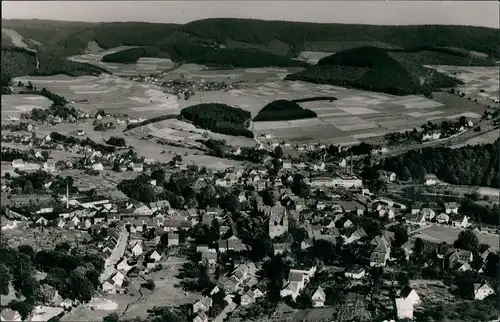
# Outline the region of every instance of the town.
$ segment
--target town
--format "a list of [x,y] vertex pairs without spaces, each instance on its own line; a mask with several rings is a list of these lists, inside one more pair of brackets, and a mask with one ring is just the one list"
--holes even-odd
[[[478,34],[495,35],[495,28],[463,26],[471,38],[449,26],[416,26],[422,30],[392,26],[344,25],[220,18],[177,24],[127,22],[119,23],[91,23],[6,19],[2,31],[2,51],[0,321],[213,322],[498,321],[500,188],[499,157],[500,106],[498,102],[498,50]],[[46,40],[61,30],[55,42]],[[370,42],[359,31],[370,32]],[[350,41],[337,40],[343,32]],[[419,31],[430,39],[420,41]]]

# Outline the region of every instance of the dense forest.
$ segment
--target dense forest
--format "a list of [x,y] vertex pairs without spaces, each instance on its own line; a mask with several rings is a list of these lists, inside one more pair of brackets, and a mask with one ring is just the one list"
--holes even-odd
[[307,109],[302,108],[297,102],[281,99],[269,103],[261,109],[257,115],[254,119],[254,121],[270,121],[291,120],[311,118],[317,117],[317,115],[314,111]]
[[288,57],[278,55],[257,49],[229,48],[222,48],[216,45],[207,45],[189,42],[179,42],[163,47],[149,47],[133,48],[107,55],[102,58],[103,62],[126,63],[135,63],[140,57],[149,57],[170,58],[175,62],[205,64],[211,66],[233,68],[239,67],[241,68],[264,67],[274,66],[279,67],[298,66],[307,67],[309,64],[299,61],[293,60]]
[[120,51],[103,56],[102,61],[105,62],[121,63],[128,64],[136,63],[141,57],[151,57],[164,58],[168,58],[171,56],[166,52],[162,51],[159,47],[137,47],[135,48],[131,48]]
[[253,132],[247,128],[247,123],[251,118],[250,112],[223,104],[213,103],[206,103],[191,106],[184,108],[181,112],[181,116],[195,125],[204,129],[210,130],[217,133],[238,136],[254,137]]
[[440,179],[451,184],[494,187],[495,188],[500,188],[500,175],[498,165],[500,161],[500,139],[497,139],[494,144],[490,144],[470,146],[454,149],[441,147],[437,148],[426,148],[416,151],[410,151],[404,154],[382,160],[377,168],[393,171],[403,180],[407,180],[411,179],[421,181],[426,174],[434,174]]
[[83,53],[89,42],[95,41],[100,47],[108,49],[120,46],[149,46],[162,47],[179,42],[203,41],[224,45],[227,49],[241,48],[258,49],[286,57],[297,57],[302,50],[330,52],[336,52],[366,45],[374,45],[386,48],[413,48],[425,46],[444,48],[453,48],[484,53],[496,58],[500,57],[500,44],[497,29],[484,27],[431,25],[419,26],[381,26],[346,24],[328,24],[225,18],[214,18],[194,21],[183,25],[136,22],[95,23],[62,22],[35,20],[3,20],[3,27],[14,29],[25,37],[25,42],[30,43],[31,39],[42,43],[44,47],[65,56]]
[[323,58],[313,67],[287,76],[286,80],[301,80],[316,83],[322,83],[334,85],[347,86],[397,95],[421,94],[430,95],[432,91],[447,87],[452,87],[461,83],[461,81],[414,63],[410,58],[391,55],[388,50],[370,46],[366,46],[340,52]]
[[[2,47],[1,60],[1,66],[2,74],[12,78],[29,75],[34,76],[48,76],[60,74],[64,74],[69,76],[98,75],[102,73],[110,73],[102,68],[90,64],[71,61],[55,53],[51,52],[41,51],[37,53],[18,47]],[[39,62],[37,68],[37,57]]]

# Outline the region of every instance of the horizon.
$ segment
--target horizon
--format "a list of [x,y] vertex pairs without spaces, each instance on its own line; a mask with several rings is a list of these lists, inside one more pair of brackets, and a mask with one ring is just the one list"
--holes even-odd
[[291,1],[286,4],[287,10],[282,10],[283,1],[172,1],[168,2],[144,1],[130,1],[120,3],[120,8],[116,11],[116,2],[108,1],[93,2],[89,1],[2,1],[2,20],[47,20],[69,22],[105,23],[118,22],[138,22],[182,24],[198,20],[224,18],[298,22],[394,26],[435,25],[474,26],[480,27],[499,28],[499,13],[500,3],[489,1],[333,1],[328,2],[316,1]]

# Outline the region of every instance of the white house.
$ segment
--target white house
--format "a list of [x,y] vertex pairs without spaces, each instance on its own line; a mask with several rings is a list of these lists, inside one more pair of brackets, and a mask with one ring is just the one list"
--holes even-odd
[[453,225],[454,226],[459,227],[466,228],[470,226],[470,224],[468,221],[468,217],[465,215],[456,215],[450,218]]
[[482,300],[492,294],[494,294],[494,290],[485,282],[486,283],[480,284],[478,283],[474,284],[474,299],[477,300]]
[[458,203],[454,202],[449,202],[451,203],[446,203],[444,204],[445,208],[445,213],[448,214],[452,214],[450,213],[457,214],[458,214]]
[[345,276],[349,278],[356,279],[360,279],[364,277],[366,273],[365,269],[363,267],[359,266],[353,266],[352,268],[348,269],[345,270]]
[[445,224],[449,222],[450,218],[446,213],[442,213],[436,217],[436,221],[441,224]]
[[193,312],[196,313],[201,312],[199,311],[205,312],[209,311],[210,307],[212,306],[213,302],[212,298],[204,296],[199,300],[193,304]]
[[311,299],[313,304],[313,307],[323,307],[326,299],[326,295],[323,289],[322,289],[320,285],[313,295]]
[[13,160],[11,164],[12,168],[23,168],[25,165],[24,161],[21,159],[17,159]]
[[155,250],[150,256],[150,258],[154,260],[156,262],[157,262],[163,257]]
[[397,314],[397,318],[400,319],[413,319],[413,305],[411,301],[412,300],[401,298],[397,298],[395,299],[395,303]]
[[92,169],[98,171],[103,171],[104,169],[104,165],[103,167],[102,163],[96,163],[92,165]]
[[424,178],[424,184],[427,186],[435,185],[435,184],[439,183],[439,179],[433,174],[426,174]]
[[10,321],[8,322],[15,321],[22,321],[21,316],[18,311],[9,309],[10,308],[5,308],[7,309],[3,309],[0,314],[0,320],[3,321]]
[[415,306],[420,304],[420,298],[416,291],[410,287],[408,286],[407,286],[403,288],[400,293],[400,297],[406,299],[404,300],[408,300]]
[[141,245],[141,243],[140,241],[136,243],[135,244],[132,248],[132,254],[136,257],[137,257],[143,254],[143,249]]

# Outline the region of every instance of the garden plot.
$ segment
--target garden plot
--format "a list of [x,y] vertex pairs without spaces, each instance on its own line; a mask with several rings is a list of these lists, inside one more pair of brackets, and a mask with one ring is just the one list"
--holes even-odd
[[482,116],[477,113],[473,112],[463,112],[465,113],[456,114],[448,116],[445,117],[448,119],[457,119],[463,116],[467,118],[471,118],[480,119],[481,117]]
[[[432,224],[418,231],[418,233],[412,237],[419,237],[425,240],[437,242],[446,242],[449,244],[453,244],[458,237],[459,233],[465,229],[458,228],[453,226],[436,225]],[[492,234],[480,231],[474,231],[479,240],[480,243],[488,244],[490,246],[495,250],[499,250],[499,235],[495,234]]]
[[416,112],[406,113],[406,115],[416,118],[426,117],[431,116],[439,115],[444,113],[444,111],[434,111],[430,112]]

